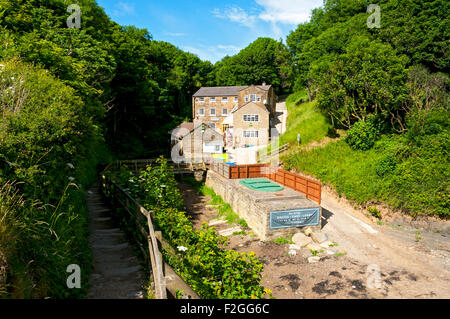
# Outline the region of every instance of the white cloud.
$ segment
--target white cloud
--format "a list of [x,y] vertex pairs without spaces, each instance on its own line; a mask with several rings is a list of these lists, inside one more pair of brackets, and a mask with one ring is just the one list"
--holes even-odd
[[322,6],[323,2],[322,0],[255,0],[258,5],[262,6],[264,11],[259,14],[259,19],[267,22],[287,24],[299,24],[308,21],[311,15],[312,9]]
[[248,14],[245,10],[239,7],[235,6],[236,7],[230,7],[222,11],[221,10],[217,8],[212,11],[212,12],[217,18],[226,19],[240,24],[247,27],[253,27],[257,18],[257,16],[252,15]]
[[182,48],[183,50],[197,55],[203,60],[207,60],[214,63],[220,60],[227,55],[234,55],[238,53],[242,48],[236,46],[230,45],[224,45],[220,44],[215,46],[209,46],[200,44],[196,47],[190,46],[185,46]]
[[135,7],[134,3],[132,3],[120,1],[115,6],[115,11],[114,9],[113,15],[117,17],[121,16],[134,15],[135,13]]
[[163,33],[168,36],[175,37],[183,37],[188,35],[185,33],[168,32],[167,32]]

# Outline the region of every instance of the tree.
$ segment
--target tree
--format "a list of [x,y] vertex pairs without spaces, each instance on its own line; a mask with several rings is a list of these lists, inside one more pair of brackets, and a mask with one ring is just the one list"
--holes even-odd
[[222,86],[243,85],[260,84],[264,82],[273,85],[278,94],[284,90],[289,90],[291,86],[291,70],[290,65],[291,61],[290,54],[284,44],[273,39],[269,38],[259,38],[237,54],[232,57],[225,58],[215,65],[216,84]]
[[402,123],[402,104],[405,100],[407,95],[406,86],[407,73],[406,66],[408,59],[404,56],[398,56],[391,46],[370,39],[366,37],[356,37],[347,45],[345,54],[339,55],[328,55],[313,63],[309,76],[313,79],[318,91],[318,104],[321,109],[329,113],[333,120],[336,120],[345,127],[349,127],[357,120],[365,121],[368,115],[373,114],[380,117],[384,120],[390,120],[392,125],[404,128]]

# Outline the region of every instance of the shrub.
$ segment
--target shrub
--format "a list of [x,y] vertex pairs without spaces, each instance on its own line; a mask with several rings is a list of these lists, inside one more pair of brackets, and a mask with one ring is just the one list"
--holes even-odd
[[395,169],[397,164],[395,156],[388,154],[381,158],[375,165],[375,170],[378,176],[382,177],[388,174],[393,172]]
[[372,216],[377,218],[380,219],[382,218],[382,216],[378,209],[374,207],[369,207],[368,210],[369,212]]
[[345,140],[350,147],[354,150],[367,150],[373,147],[377,138],[377,132],[372,122],[368,121],[359,121],[353,125],[353,127],[349,130]]

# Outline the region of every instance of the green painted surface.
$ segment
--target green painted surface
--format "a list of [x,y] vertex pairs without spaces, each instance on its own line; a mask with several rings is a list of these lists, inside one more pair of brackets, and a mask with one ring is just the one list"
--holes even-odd
[[285,188],[267,179],[263,178],[257,178],[255,179],[248,179],[240,181],[240,185],[241,184],[252,190],[259,191],[272,192],[281,191]]

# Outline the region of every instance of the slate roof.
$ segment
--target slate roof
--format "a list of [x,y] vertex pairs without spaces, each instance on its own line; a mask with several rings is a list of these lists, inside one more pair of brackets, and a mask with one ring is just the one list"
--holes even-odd
[[[224,87],[203,87],[198,90],[193,96],[194,97],[205,97],[226,96],[237,96],[239,92],[240,91],[249,87],[250,86],[228,86]],[[259,86],[255,86],[264,90],[269,90],[271,86],[272,85],[257,85]]]
[[251,101],[249,102],[248,102],[235,109],[232,110],[232,114],[241,109],[245,107],[250,104],[253,104],[261,108],[267,112],[271,112],[266,108],[268,107],[263,107],[259,105],[252,101]]

